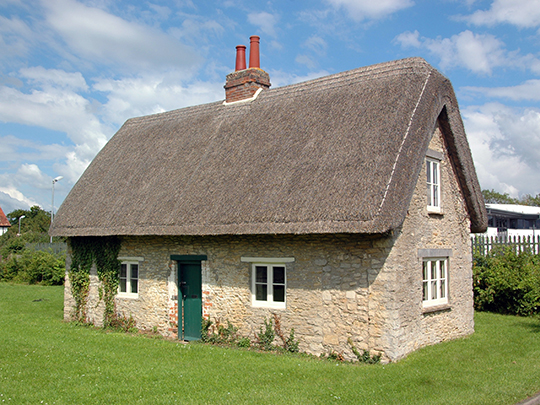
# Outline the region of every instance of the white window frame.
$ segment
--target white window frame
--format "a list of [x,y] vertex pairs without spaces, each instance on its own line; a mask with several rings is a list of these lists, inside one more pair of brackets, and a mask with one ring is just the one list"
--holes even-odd
[[426,157],[426,172],[427,194],[427,208],[429,212],[441,213],[441,182],[440,171],[441,161],[442,160],[430,157]]
[[448,304],[449,282],[448,274],[449,274],[449,257],[423,257],[422,262],[422,303],[424,308],[426,308]]
[[[289,263],[294,262],[294,258],[274,258],[252,257],[242,257],[241,262],[247,262],[251,264],[251,303],[253,307],[279,309],[285,309],[287,301],[287,272],[288,270],[286,264]],[[258,300],[256,294],[256,286],[263,283],[257,282],[257,267],[265,267],[267,270],[267,279],[266,283],[267,289],[267,296],[266,300]],[[273,283],[274,268],[284,268],[284,283]],[[274,286],[283,284],[284,292],[284,301],[274,301]]]
[[[119,257],[122,266],[126,265],[126,291],[121,291],[121,285],[123,281],[119,280],[118,291],[118,297],[125,298],[138,298],[140,289],[140,279],[141,263],[145,259],[141,257]],[[132,277],[132,270],[134,265],[138,266],[137,267],[137,278]],[[132,292],[132,283],[135,279],[137,282],[136,292]]]

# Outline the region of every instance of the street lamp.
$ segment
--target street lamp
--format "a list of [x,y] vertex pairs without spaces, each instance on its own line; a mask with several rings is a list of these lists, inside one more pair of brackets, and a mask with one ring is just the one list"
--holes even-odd
[[23,215],[19,217],[18,222],[18,232],[17,236],[20,236],[21,234],[21,221],[24,217],[25,219],[25,215]]
[[[52,195],[51,214],[51,228],[53,223],[54,217],[54,195],[55,183],[63,179],[63,176],[58,176],[52,180]],[[51,235],[50,237],[50,243],[54,242],[53,241],[53,237]]]

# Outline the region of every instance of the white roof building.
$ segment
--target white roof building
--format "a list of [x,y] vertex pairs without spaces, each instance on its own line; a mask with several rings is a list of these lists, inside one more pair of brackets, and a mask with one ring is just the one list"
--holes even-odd
[[486,204],[486,208],[488,215],[488,225],[487,236],[534,236],[539,234],[540,222],[540,207],[528,206],[513,204]]

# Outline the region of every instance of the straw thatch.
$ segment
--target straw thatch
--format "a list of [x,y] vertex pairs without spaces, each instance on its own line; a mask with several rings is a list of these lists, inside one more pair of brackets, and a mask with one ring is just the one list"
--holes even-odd
[[128,120],[97,156],[65,200],[56,216],[51,234],[55,236],[120,235],[304,234],[309,233],[382,233],[398,227],[404,220],[432,133],[438,118],[466,201],[474,232],[483,231],[487,225],[487,217],[455,96],[449,81],[421,58],[413,58],[353,70],[294,85],[263,91],[255,100],[228,105],[218,102]]

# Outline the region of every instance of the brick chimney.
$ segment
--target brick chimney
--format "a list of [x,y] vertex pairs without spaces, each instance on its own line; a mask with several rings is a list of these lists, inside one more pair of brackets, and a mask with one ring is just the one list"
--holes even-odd
[[228,74],[226,79],[225,90],[227,103],[248,99],[254,96],[259,89],[267,89],[271,86],[268,73],[260,69],[259,42],[260,38],[257,36],[250,36],[250,45],[249,66],[246,70],[246,63],[245,52],[246,48],[243,44],[236,47],[236,63],[235,72]]

